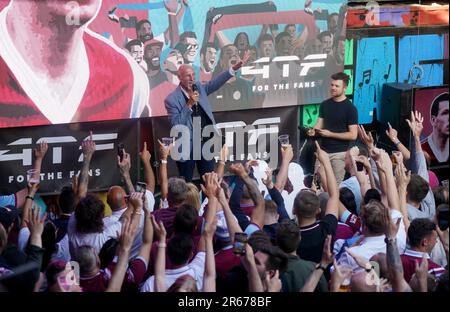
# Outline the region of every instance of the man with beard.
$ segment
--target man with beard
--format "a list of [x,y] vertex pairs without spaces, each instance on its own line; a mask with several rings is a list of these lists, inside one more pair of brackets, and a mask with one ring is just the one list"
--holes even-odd
[[143,58],[144,52],[144,47],[143,43],[139,40],[138,41],[137,39],[129,41],[125,47],[128,51],[133,59],[145,70],[143,71],[147,71],[147,63],[145,62]]
[[[251,91],[252,84],[250,82],[235,76],[229,79],[219,91],[209,96],[213,112],[214,111],[218,111],[243,109],[247,109],[255,107]],[[219,63],[214,72],[214,77],[224,70],[228,70],[233,67],[241,61],[237,47],[232,44],[230,44],[223,47],[220,56]]]
[[217,50],[214,44],[210,43],[208,43],[201,49],[200,54],[200,65],[201,63],[200,72],[200,81],[202,82],[206,82],[211,80],[212,78],[212,74],[214,70],[216,64],[216,60]]
[[321,136],[321,148],[328,153],[338,185],[343,180],[345,173],[345,155],[351,143],[356,140],[358,132],[358,114],[356,108],[345,95],[349,82],[349,76],[341,72],[331,76],[330,94],[331,98],[321,103],[319,111],[319,117],[315,126],[307,132],[308,136]]
[[160,58],[161,52],[163,45],[163,43],[157,40],[153,39],[146,43],[144,54],[144,59],[147,64],[147,76],[149,80],[150,88],[152,89],[160,84],[165,81],[167,81],[167,77],[165,73],[161,71]]
[[430,111],[430,122],[433,128],[432,132],[422,144],[422,149],[428,153],[431,157],[431,164],[434,165],[439,163],[448,162],[449,158],[449,93],[445,92],[435,98],[432,103]]
[[73,15],[72,6],[68,6],[67,1],[45,0],[40,1],[28,0],[13,0],[0,12],[0,99],[0,127],[25,126],[62,123],[130,118],[148,115],[148,104],[149,88],[145,73],[133,59],[124,51],[111,44],[108,40],[88,29],[86,25],[97,16],[102,0],[78,0],[79,23],[66,23],[66,17]]

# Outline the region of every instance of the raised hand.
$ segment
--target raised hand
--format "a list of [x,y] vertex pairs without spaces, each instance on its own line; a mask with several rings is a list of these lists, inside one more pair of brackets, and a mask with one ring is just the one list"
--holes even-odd
[[135,237],[137,232],[137,228],[136,226],[132,226],[132,222],[130,218],[125,218],[122,224],[121,231],[121,233],[119,239],[119,246],[124,250],[130,250]]
[[242,164],[243,163],[234,163],[236,164],[231,164],[229,167],[230,172],[237,176],[242,177],[246,176],[247,175],[247,171],[246,170]]
[[331,235],[327,235],[326,239],[324,243],[322,254],[321,263],[320,261],[321,266],[326,267],[327,267],[333,263],[335,256],[331,249],[331,243],[332,239]]
[[46,218],[47,217],[47,213],[46,212],[43,216],[41,213],[41,208],[36,208],[36,206],[34,206],[29,212],[28,226],[31,234],[30,236],[34,236],[39,237],[42,235]]
[[43,159],[48,149],[48,144],[44,141],[40,143],[39,143],[35,149],[34,150],[35,158],[38,159]]
[[416,138],[420,138],[420,136],[423,130],[423,120],[424,120],[420,112],[416,111],[415,112],[411,112],[411,120],[406,120],[413,134]]
[[166,230],[162,221],[161,220],[158,224],[156,221],[154,215],[151,215],[151,218],[153,226],[154,232],[158,238],[160,242],[165,242],[167,234]]
[[89,139],[86,140],[82,142],[82,150],[84,157],[90,159],[94,153],[96,149],[96,145],[93,139],[92,130],[90,133]]
[[386,134],[393,143],[397,143],[398,141],[398,133],[396,129],[392,128],[391,124],[389,123],[388,122],[389,129],[386,130]]
[[164,5],[166,9],[169,13],[176,13],[178,8],[178,0],[164,0]]
[[392,172],[393,167],[392,162],[389,156],[384,150],[380,149],[380,158],[376,162],[380,171],[387,173],[385,172]]
[[126,153],[125,149],[124,148],[123,158],[121,162],[119,155],[118,157],[117,155],[118,164],[120,172],[123,175],[128,175],[131,168],[131,161],[130,154]]
[[263,184],[269,189],[272,189],[274,186],[272,178],[273,176],[273,172],[271,168],[269,167],[268,167],[265,172],[266,174],[266,179],[262,179]]
[[202,179],[203,179],[205,185],[201,184],[201,188],[205,195],[209,198],[214,197],[216,196],[218,187],[219,187],[217,174],[213,172],[209,173],[207,173],[203,175]]
[[160,159],[165,160],[167,160],[168,156],[170,155],[172,144],[168,146],[164,145],[158,138],[159,150]]
[[315,153],[316,157],[320,163],[324,164],[325,163],[330,161],[328,153],[322,150],[318,142],[316,141],[315,143],[316,147],[316,151]]
[[28,192],[28,196],[34,197],[35,193],[36,195],[38,188],[39,190],[39,183],[32,183],[28,182],[27,185]]
[[225,144],[224,144],[221,149],[220,154],[220,160],[225,162],[227,159],[229,154],[229,150],[227,145]]
[[141,159],[143,163],[150,163],[151,157],[151,155],[147,148],[147,142],[144,142],[144,144],[142,150],[139,154]]
[[289,162],[293,159],[294,155],[293,149],[291,144],[290,144],[283,146],[281,149],[281,155],[283,160]]
[[242,57],[241,61],[240,61],[232,67],[234,71],[236,71],[240,69],[241,67],[247,63],[251,56],[250,50],[246,50],[244,53],[243,57]]
[[140,192],[133,192],[130,196],[128,201],[133,207],[135,211],[142,209],[143,205],[143,200],[142,193]]
[[251,167],[254,167],[259,166],[259,161],[255,159],[254,159],[247,161],[244,166],[247,173],[250,173]]
[[395,175],[398,189],[399,188],[406,189],[406,188],[410,181],[411,177],[411,171],[406,172],[406,171],[405,167],[403,163],[399,163],[396,168],[395,171]]
[[359,137],[361,140],[368,148],[370,150],[374,148],[374,140],[371,133],[370,132],[366,132],[363,126],[359,124],[358,129],[358,133]]

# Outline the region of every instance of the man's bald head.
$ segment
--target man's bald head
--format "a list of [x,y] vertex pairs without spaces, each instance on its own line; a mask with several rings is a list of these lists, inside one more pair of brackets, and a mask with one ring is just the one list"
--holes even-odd
[[180,81],[181,86],[187,91],[191,91],[192,89],[192,85],[195,83],[196,79],[196,75],[195,71],[192,66],[191,66],[187,64],[182,64],[178,70],[178,77]]
[[117,211],[125,207],[126,205],[125,198],[126,194],[122,187],[118,186],[112,186],[109,190],[107,196],[107,202],[110,207],[112,211]]

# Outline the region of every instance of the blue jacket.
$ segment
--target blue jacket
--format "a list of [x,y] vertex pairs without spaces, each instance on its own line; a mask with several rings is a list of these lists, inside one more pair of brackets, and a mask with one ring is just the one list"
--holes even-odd
[[[171,127],[178,125],[185,125],[190,130],[191,138],[191,151],[192,149],[192,137],[193,131],[192,114],[192,110],[188,108],[186,104],[187,103],[180,85],[173,92],[168,95],[164,101]],[[206,114],[210,119],[213,125],[215,125],[215,120],[207,96],[217,90],[226,83],[229,79],[233,77],[228,70],[221,73],[209,82],[203,84],[197,81],[196,84],[200,95],[199,100],[199,105],[202,107]]]

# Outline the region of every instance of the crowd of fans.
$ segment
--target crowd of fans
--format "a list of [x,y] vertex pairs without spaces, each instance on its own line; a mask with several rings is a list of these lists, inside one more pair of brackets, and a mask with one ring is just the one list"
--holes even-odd
[[[136,190],[129,174],[132,165],[128,153],[117,164],[126,187],[110,186],[106,201],[113,214],[105,216],[105,203],[95,194],[88,193],[89,165],[97,147],[90,138],[82,143],[83,161],[79,176],[58,195],[59,211],[55,218],[35,207],[34,197],[39,191],[39,183],[29,183],[27,188],[11,195],[0,196],[0,290],[15,292],[46,291],[53,292],[167,292],[192,291],[229,293],[234,292],[355,292],[421,292],[448,291],[448,255],[449,241],[448,218],[448,186],[430,187],[426,159],[420,144],[423,118],[415,111],[408,122],[414,137],[409,151],[403,144],[391,157],[383,149],[377,148],[371,135],[359,126],[359,144],[349,149],[346,155],[346,179],[338,185],[327,153],[316,143],[317,177],[310,187],[298,191],[291,206],[287,206],[281,193],[288,183],[295,185],[300,181],[289,181],[287,164],[292,162],[294,154],[291,146],[282,147],[282,165],[275,176],[269,167],[261,181],[253,177],[259,161],[228,165],[229,176],[224,177],[227,148],[223,147],[216,170],[203,176],[200,186],[186,182],[180,177],[167,177],[167,162],[172,146],[166,146],[160,142],[159,157],[162,161],[159,167],[160,195],[155,197],[155,177],[151,164],[151,156],[145,143],[140,156],[145,175],[145,185]],[[36,149],[34,167],[39,170],[48,146],[42,142]],[[269,192],[262,194],[257,183],[263,183]],[[391,138],[397,142],[395,130],[391,129]]]

